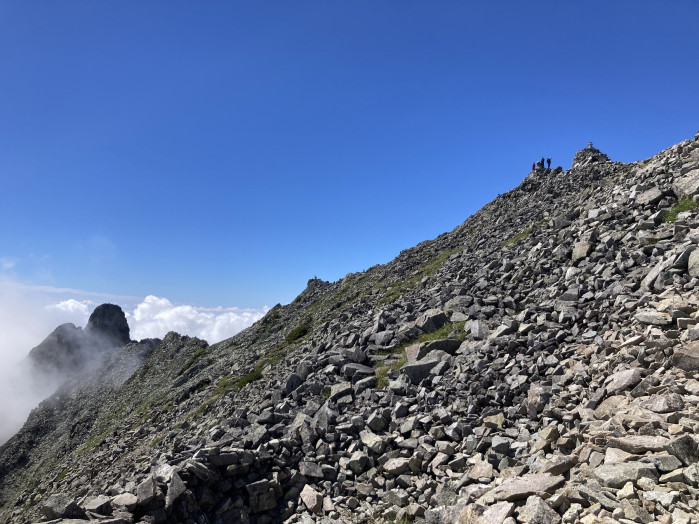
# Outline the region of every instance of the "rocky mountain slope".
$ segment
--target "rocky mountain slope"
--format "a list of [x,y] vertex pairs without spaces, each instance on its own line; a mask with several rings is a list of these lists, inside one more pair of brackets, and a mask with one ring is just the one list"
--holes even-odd
[[643,161],[622,165],[592,147],[576,153],[571,170],[534,171],[515,189],[490,202],[453,231],[401,253],[395,260],[330,284],[316,279],[290,304],[273,308],[262,320],[235,337],[214,345],[172,333],[159,343],[124,345],[97,372],[74,378],[32,412],[24,428],[0,449],[0,498],[5,522],[54,521],[120,523],[426,522],[497,523],[699,522],[699,349],[699,295],[699,212],[693,199],[699,194],[699,135]]

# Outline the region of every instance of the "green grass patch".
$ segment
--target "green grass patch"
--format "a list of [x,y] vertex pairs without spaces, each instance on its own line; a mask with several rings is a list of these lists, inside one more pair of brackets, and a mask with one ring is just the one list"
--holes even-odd
[[426,262],[416,269],[408,279],[401,281],[396,281],[388,284],[388,289],[385,295],[377,302],[377,306],[383,306],[394,302],[402,296],[406,291],[415,287],[423,279],[436,273],[449,258],[452,255],[460,251],[463,248],[459,247],[448,250],[442,252],[434,258]]
[[466,334],[464,330],[465,320],[457,323],[448,322],[440,328],[430,333],[426,333],[414,340],[405,342],[383,353],[389,355],[398,356],[397,360],[387,364],[383,361],[378,364],[376,368],[377,385],[375,389],[385,389],[388,385],[389,381],[387,376],[390,370],[398,370],[407,363],[407,355],[405,352],[406,348],[412,345],[447,338],[455,332],[457,332],[457,339],[462,341],[466,339]]
[[331,394],[331,389],[329,386],[325,386],[322,391],[321,396],[322,400],[325,401],[329,399]]
[[699,206],[695,201],[690,198],[686,198],[679,201],[668,211],[663,215],[663,222],[668,223],[674,223],[681,212],[687,211],[695,209]]
[[68,468],[64,468],[57,476],[56,475],[55,482],[59,482],[66,478],[67,475],[69,471]]
[[533,229],[531,226],[509,239],[501,242],[500,246],[503,247],[513,244],[531,235]]
[[285,340],[290,343],[300,339],[306,335],[310,331],[310,327],[309,323],[304,323],[291,331],[285,336]]
[[200,348],[196,350],[192,356],[183,367],[179,372],[178,375],[179,376],[187,372],[196,362],[209,348],[211,346],[206,346]]
[[201,416],[208,412],[214,400],[215,399],[209,399],[201,404],[186,417],[186,420],[192,420]]
[[153,448],[157,447],[166,437],[168,435],[164,434],[156,438],[150,443],[150,447]]
[[384,389],[388,386],[389,382],[388,375],[389,371],[394,370],[398,370],[407,363],[408,359],[403,348],[403,354],[395,361],[387,364],[383,362],[381,366],[376,370],[377,384],[376,389]]
[[82,445],[75,451],[75,456],[81,456],[94,448],[102,443],[110,432],[114,430],[111,427],[110,429],[104,430],[93,435]]

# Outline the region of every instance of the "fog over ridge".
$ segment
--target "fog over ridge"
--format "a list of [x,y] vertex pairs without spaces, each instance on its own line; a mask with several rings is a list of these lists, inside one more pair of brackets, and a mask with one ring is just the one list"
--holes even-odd
[[[119,303],[105,294],[103,301],[98,294],[85,293],[74,298],[65,296],[67,290],[36,286],[25,286],[9,280],[2,280],[0,284],[0,445],[20,428],[29,413],[39,402],[52,394],[63,378],[49,374],[38,374],[25,360],[31,349],[38,345],[59,326],[72,323],[79,328],[85,327],[92,311],[103,302]],[[120,305],[124,311],[130,328],[130,339],[161,338],[170,331],[200,338],[213,343],[229,338],[261,318],[270,308],[249,308],[227,307],[207,308],[188,305],[175,305],[166,298],[150,295],[135,303]]]

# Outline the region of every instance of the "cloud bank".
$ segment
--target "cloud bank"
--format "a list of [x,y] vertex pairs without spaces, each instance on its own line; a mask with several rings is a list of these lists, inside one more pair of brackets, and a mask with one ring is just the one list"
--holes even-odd
[[0,277],[0,445],[20,428],[31,409],[52,393],[56,386],[56,382],[24,376],[18,363],[26,357],[29,351],[47,337],[60,324],[71,323],[84,328],[92,311],[101,303],[108,302],[119,304],[127,315],[131,339],[162,338],[170,331],[203,339],[210,343],[218,342],[234,335],[262,317],[270,308],[264,307],[259,309],[231,307],[206,308],[187,305],[175,305],[165,298],[150,295],[140,300],[135,300],[131,297],[118,297],[49,286],[28,286]]
[[[181,334],[201,338],[210,343],[218,342],[236,334],[264,316],[268,310],[267,306],[261,309],[230,307],[205,308],[188,305],[174,305],[166,298],[150,295],[132,308],[123,307],[131,330],[131,338],[137,340],[148,338],[161,338],[170,331],[175,331]],[[98,304],[90,300],[67,299],[45,306],[49,311],[60,312],[77,325],[85,326],[91,312]]]

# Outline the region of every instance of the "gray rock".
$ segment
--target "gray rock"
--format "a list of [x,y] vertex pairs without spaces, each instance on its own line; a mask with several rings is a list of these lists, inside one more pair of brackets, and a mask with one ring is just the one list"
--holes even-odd
[[305,461],[299,462],[299,470],[301,474],[307,477],[314,478],[323,478],[324,476],[321,466],[313,462]]
[[527,499],[530,496],[539,493],[553,492],[559,486],[565,482],[564,477],[545,474],[530,474],[525,476],[507,479],[501,484],[491,491],[488,495],[497,501],[514,501]]
[[250,508],[252,513],[257,513],[271,510],[277,507],[275,491],[269,480],[264,479],[247,485],[246,489],[249,495],[250,501]]
[[137,502],[139,506],[145,505],[152,501],[156,497],[157,493],[157,485],[154,478],[151,476],[149,476],[137,486],[136,490]]
[[602,485],[614,488],[622,488],[626,482],[635,482],[642,478],[649,478],[657,481],[658,476],[655,467],[651,464],[639,462],[629,462],[610,465],[598,466],[594,471],[594,473]]
[[550,507],[542,498],[536,495],[532,495],[528,497],[525,505],[517,510],[518,518],[521,522],[532,524],[557,524],[561,522],[561,519],[557,512]]
[[654,204],[660,201],[664,196],[662,191],[656,187],[653,187],[636,196],[636,201],[641,205],[645,205]]
[[397,458],[389,459],[383,466],[383,470],[387,473],[391,475],[399,475],[409,470],[410,459],[401,457]]
[[418,384],[430,375],[430,371],[441,362],[439,359],[425,358],[425,359],[406,364],[400,369],[409,379],[414,384]]
[[673,365],[685,371],[692,372],[699,371],[699,342],[691,342],[683,347],[675,348],[672,358]]
[[687,260],[687,272],[689,276],[694,278],[699,277],[699,249],[695,249],[691,251]]
[[416,327],[425,332],[431,332],[443,326],[448,321],[448,317],[443,311],[435,309],[430,309],[421,315],[416,322]]
[[95,513],[102,515],[109,515],[111,512],[111,498],[105,495],[98,495],[100,496],[92,497],[88,498],[82,505],[82,507],[85,511]]
[[165,509],[168,510],[172,507],[181,495],[186,491],[186,487],[179,475],[175,472],[173,472],[169,481],[167,484],[167,488],[165,500]]
[[334,400],[348,395],[352,395],[353,388],[351,383],[347,382],[340,382],[342,383],[335,384],[331,387],[330,396],[330,400]]
[[124,493],[111,498],[111,505],[114,507],[123,507],[128,511],[132,511],[137,507],[138,501],[137,496],[131,493]]
[[69,495],[61,493],[49,495],[47,499],[41,504],[41,513],[48,519],[71,518],[82,519],[87,518],[83,509],[79,507],[75,499]]
[[621,371],[611,375],[605,385],[608,395],[614,395],[627,389],[635,387],[642,379],[642,372],[637,368]]
[[477,340],[483,340],[488,338],[489,334],[489,329],[487,323],[481,320],[472,320],[467,323],[465,329],[470,331],[471,337]]
[[696,441],[692,436],[686,434],[672,440],[667,444],[666,449],[670,454],[678,458],[685,466],[689,466],[699,461],[699,446]]
[[362,443],[369,449],[375,453],[380,454],[384,452],[386,445],[385,439],[381,437],[371,432],[371,431],[366,430],[361,432],[360,433],[360,438]]
[[303,379],[299,375],[295,373],[291,373],[288,377],[283,388],[283,393],[285,396],[288,395],[298,388],[303,382]]
[[322,494],[318,492],[309,485],[305,485],[300,495],[300,497],[307,509],[312,513],[320,516],[323,512],[323,498]]
[[656,310],[645,309],[647,310],[641,310],[635,313],[634,318],[643,324],[660,326],[664,326],[668,325],[672,323],[672,318],[668,313],[655,311]]
[[592,244],[587,241],[579,241],[574,244],[571,257],[571,262],[574,264],[579,261],[585,258],[589,255],[592,250]]
[[699,169],[694,169],[684,174],[683,176],[676,178],[672,185],[672,189],[679,199],[686,198],[694,196],[695,194],[699,193]]

